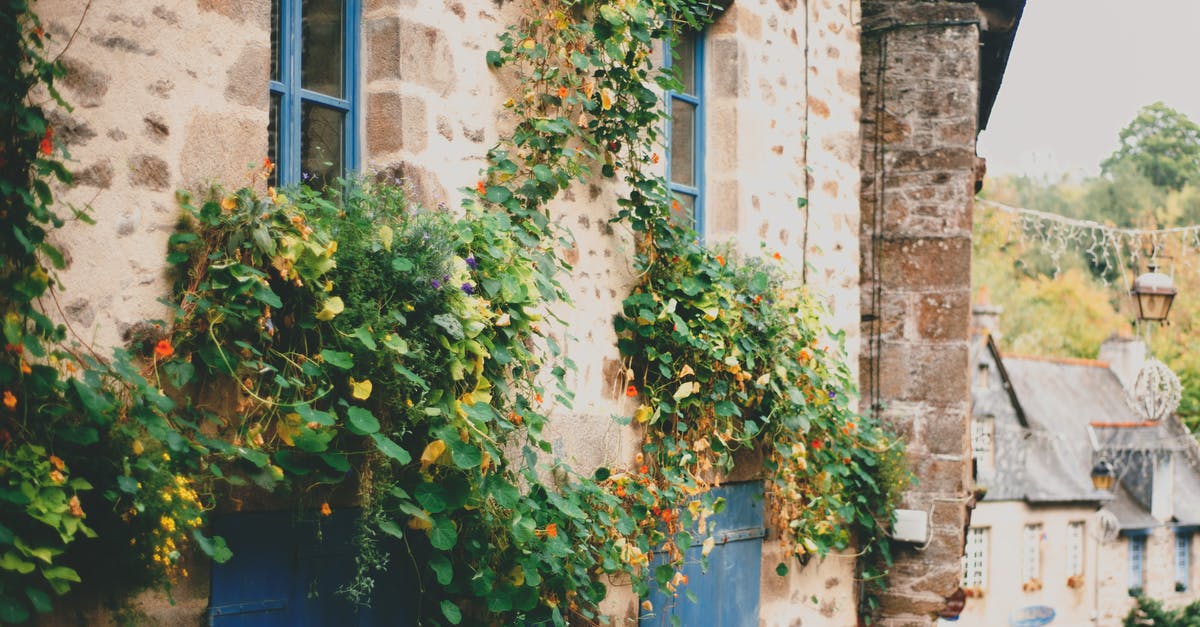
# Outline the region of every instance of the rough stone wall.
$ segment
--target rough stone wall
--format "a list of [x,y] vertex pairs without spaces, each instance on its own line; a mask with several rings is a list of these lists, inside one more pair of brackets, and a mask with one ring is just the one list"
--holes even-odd
[[[1159,527],[1152,530],[1146,540],[1143,565],[1144,594],[1164,603],[1167,608],[1177,608],[1185,606],[1200,599],[1200,564],[1197,564],[1196,539],[1194,534],[1191,558],[1188,589],[1180,592],[1175,591],[1174,550],[1175,536],[1174,529],[1169,527]],[[1099,620],[1097,624],[1101,627],[1118,627],[1135,603],[1134,598],[1128,595],[1129,583],[1129,537],[1121,536],[1115,541],[1101,545],[1102,573],[1099,595]]]
[[[177,0],[123,2],[95,0],[67,56],[71,76],[64,81],[65,95],[79,108],[54,124],[71,151],[80,181],[62,198],[94,209],[99,226],[73,228],[62,238],[73,262],[64,294],[65,315],[82,337],[114,347],[129,324],[167,314],[157,300],[168,290],[163,272],[165,243],[178,215],[174,190],[218,182],[239,187],[266,153],[269,1]],[[731,241],[747,255],[779,253],[797,274],[810,263],[806,279],[831,304],[834,327],[846,331],[852,364],[858,360],[859,34],[858,0],[737,0],[707,33],[708,238]],[[504,79],[486,68],[483,55],[506,25],[519,17],[519,3],[401,0],[363,0],[360,129],[362,170],[400,178],[425,206],[458,206],[461,188],[475,185],[488,150],[511,122],[501,111],[508,94]],[[598,465],[630,466],[641,434],[613,422],[612,415],[632,412],[611,322],[634,279],[630,262],[633,245],[628,228],[608,223],[617,208],[613,183],[598,177],[590,184],[573,187],[551,206],[551,213],[575,234],[575,246],[562,251],[577,268],[567,281],[575,304],[558,312],[566,323],[552,330],[578,366],[569,383],[576,395],[573,409],[555,407],[550,432],[559,451],[583,473]],[[762,567],[762,624],[856,624],[853,556],[833,556],[778,578],[774,565],[788,559],[768,540]],[[136,608],[153,624],[198,624],[207,603],[207,573],[197,572],[189,586],[175,590],[176,606],[153,594],[139,598]],[[81,18],[82,6],[68,0],[42,0],[37,4],[57,42],[64,42]],[[628,620],[638,611],[629,587],[616,582],[606,612]],[[86,608],[61,614],[59,621],[104,624],[116,619]],[[797,209],[798,197],[808,197],[808,209]]]
[[861,278],[863,351],[861,365],[864,399],[907,440],[909,463],[920,480],[907,494],[903,506],[931,513],[932,539],[924,551],[900,548],[883,601],[884,625],[926,625],[959,585],[970,464],[969,429],[968,339],[971,238],[978,87],[978,34],[974,4],[944,1],[874,0],[863,3],[862,109],[863,113]]

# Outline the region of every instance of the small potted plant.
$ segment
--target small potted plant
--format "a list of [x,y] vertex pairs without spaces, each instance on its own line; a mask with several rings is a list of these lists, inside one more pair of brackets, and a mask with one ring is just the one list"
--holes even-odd
[[1043,587],[1043,581],[1039,578],[1032,578],[1023,583],[1022,588],[1023,592],[1032,592],[1041,590]]
[[1079,589],[1083,587],[1084,583],[1084,576],[1081,574],[1076,574],[1068,577],[1067,582],[1067,586],[1072,589]]

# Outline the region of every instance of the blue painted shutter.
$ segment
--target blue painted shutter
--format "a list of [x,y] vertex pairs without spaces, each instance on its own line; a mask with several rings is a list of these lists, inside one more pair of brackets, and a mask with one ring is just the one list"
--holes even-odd
[[[683,571],[690,583],[679,588],[678,597],[653,587],[650,598],[654,609],[652,615],[643,616],[639,622],[642,626],[679,624],[684,627],[755,627],[759,625],[758,609],[763,538],[765,534],[763,523],[763,484],[758,482],[723,485],[713,491],[714,496],[726,498],[726,508],[722,513],[712,517],[709,522],[716,544],[709,556],[709,568],[706,573],[701,571],[702,537],[684,553],[686,562]],[[696,596],[696,603],[687,598],[688,590]]]
[[407,558],[398,547],[391,551],[394,568],[376,578],[375,597],[370,608],[359,608],[335,592],[351,581],[354,575],[356,512],[339,510],[333,516],[298,519],[293,513],[245,513],[219,517],[215,524],[217,533],[224,537],[235,555],[228,563],[213,565],[208,623],[214,627],[317,627],[329,625],[361,627],[414,625],[416,585],[400,571]]

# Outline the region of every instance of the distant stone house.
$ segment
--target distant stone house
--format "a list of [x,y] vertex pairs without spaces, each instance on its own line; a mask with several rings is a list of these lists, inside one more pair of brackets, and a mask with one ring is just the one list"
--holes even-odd
[[[885,624],[928,624],[957,587],[969,498],[968,379],[969,258],[973,193],[980,177],[974,145],[996,96],[1024,1],[737,0],[680,52],[693,69],[688,92],[666,98],[695,123],[671,137],[670,177],[706,237],[755,255],[763,244],[786,259],[831,305],[833,327],[846,330],[851,361],[860,363],[864,411],[876,411],[905,436],[919,483],[905,505],[931,512],[931,542],[926,552],[901,547],[883,606]],[[66,202],[91,205],[99,225],[69,229],[60,242],[76,264],[64,275],[63,314],[82,336],[102,347],[119,345],[124,332],[142,320],[164,317],[164,251],[177,217],[175,189],[244,183],[248,166],[272,157],[280,184],[322,180],[352,170],[397,176],[428,206],[457,204],[456,189],[472,184],[503,127],[505,87],[483,61],[499,33],[521,13],[519,3],[416,0],[247,0],[178,0],[143,2],[40,0],[36,6],[55,42],[71,41],[62,88],[75,111],[54,113],[53,123],[71,154],[77,184],[60,196]],[[571,193],[552,210],[574,233],[572,292],[575,304],[555,331],[576,363],[574,409],[561,412],[556,438],[578,469],[631,464],[638,438],[610,418],[633,409],[614,383],[621,370],[611,320],[633,280],[629,264],[631,237],[609,225],[615,197],[611,184],[598,180]],[[761,624],[853,625],[859,586],[852,556],[834,556],[776,576],[779,549],[759,535],[750,561],[740,565]],[[192,578],[174,590],[174,604],[151,594],[135,605],[152,623],[194,624],[203,617],[219,625],[223,611],[277,611],[299,588],[282,583],[271,599],[216,598],[248,590],[239,580],[197,563]],[[617,584],[604,611],[633,622],[639,601]],[[266,566],[290,554],[283,545],[256,563]],[[229,535],[256,538],[253,524]],[[270,509],[265,503],[245,503],[245,510]]]
[[[1142,342],[1114,337],[1101,348],[1101,357],[1111,361],[1002,356],[989,332],[976,334],[972,352],[972,434],[975,486],[983,496],[972,514],[963,561],[962,584],[969,598],[961,620],[968,625],[1001,625],[1025,615],[1054,611],[1054,625],[1119,625],[1133,604],[1133,594],[1144,593],[1173,606],[1199,599],[1192,545],[1200,518],[1200,467],[1196,462],[1196,443],[1174,416],[1158,423],[1144,421],[1129,405],[1120,373],[1136,373],[1138,365],[1124,357],[1145,355]],[[1112,492],[1094,488],[1090,475],[1101,460],[1108,462],[1117,478]]]

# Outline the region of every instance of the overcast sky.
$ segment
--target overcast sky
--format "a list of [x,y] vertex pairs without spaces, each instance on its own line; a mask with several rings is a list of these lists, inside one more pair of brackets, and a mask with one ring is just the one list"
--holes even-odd
[[1065,173],[1092,175],[1099,172],[1099,163],[1116,148],[1119,132],[1142,106],[1159,100],[1200,122],[1200,0],[1028,0],[987,130],[980,135],[978,153],[988,160],[988,175],[1021,174],[1056,176]]

